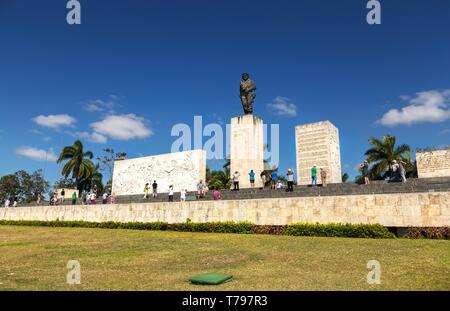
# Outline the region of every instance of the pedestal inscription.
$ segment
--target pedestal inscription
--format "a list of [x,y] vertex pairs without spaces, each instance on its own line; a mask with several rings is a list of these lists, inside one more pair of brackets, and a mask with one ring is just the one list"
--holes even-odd
[[317,174],[318,182],[320,182],[320,168],[324,168],[327,174],[327,183],[342,183],[341,170],[339,135],[338,129],[329,121],[320,122],[296,126],[295,130],[296,144],[297,183],[303,185],[311,183],[311,167],[315,164],[317,167]]

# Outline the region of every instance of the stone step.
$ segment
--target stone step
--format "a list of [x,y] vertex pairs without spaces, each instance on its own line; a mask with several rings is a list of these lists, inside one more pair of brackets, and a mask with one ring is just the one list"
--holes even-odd
[[[315,187],[300,185],[302,186],[294,186],[294,192],[287,192],[283,189],[270,189],[270,186],[263,189],[256,188],[252,189],[242,189],[239,191],[225,190],[221,190],[222,200],[240,200],[264,198],[301,197],[314,196],[328,196],[351,195],[376,194],[389,193],[428,192],[450,191],[450,177],[448,178],[410,179],[405,183],[395,183],[384,181],[371,181],[371,185],[361,185],[352,183],[338,184],[330,184],[326,187],[319,186]],[[118,196],[116,202],[119,203],[137,203],[168,202],[168,197],[167,193],[162,193],[154,200],[150,194],[148,199],[143,199],[143,194]],[[200,200],[213,200],[212,191],[210,191],[205,198]],[[174,193],[174,201],[180,201],[180,192]],[[35,206],[34,202],[27,204],[23,204],[20,206]],[[64,205],[71,205],[71,200],[67,199]],[[102,200],[99,197],[96,204],[101,204]],[[188,195],[196,195],[196,192],[189,192]],[[41,205],[48,205],[48,202],[42,202]],[[79,199],[76,203],[80,204]]]

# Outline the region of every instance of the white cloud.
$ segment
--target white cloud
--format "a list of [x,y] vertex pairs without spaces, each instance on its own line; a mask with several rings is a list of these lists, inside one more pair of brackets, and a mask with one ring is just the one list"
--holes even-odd
[[89,112],[98,112],[103,111],[103,108],[98,105],[98,104],[94,102],[92,102],[88,103],[85,107],[85,110]]
[[114,139],[120,140],[141,139],[146,138],[152,135],[153,133],[151,129],[149,129],[145,126],[143,118],[138,117],[134,114],[129,114],[125,115],[111,115],[107,116],[101,121],[95,122],[90,125],[94,130],[94,132]]
[[116,95],[109,95],[109,98],[106,100],[99,99],[90,101],[85,105],[84,109],[89,112],[99,112],[107,110],[110,114],[111,114],[115,113],[113,109],[120,106],[119,102],[120,98]]
[[291,100],[287,98],[279,96],[277,96],[273,101],[273,102],[268,104],[267,106],[274,111],[276,115],[285,116],[291,116],[293,117],[297,115],[297,108],[295,104],[291,102]]
[[89,141],[89,142],[98,143],[104,144],[107,143],[107,137],[105,137],[105,136],[95,132],[91,134],[85,131],[83,132],[76,132],[76,133],[72,135],[81,139],[85,139]]
[[442,91],[437,91],[435,90],[417,93],[416,95],[409,100],[409,105],[399,109],[392,109],[385,113],[377,122],[385,126],[410,125],[417,123],[423,123],[427,122],[434,123],[442,122],[450,118],[450,89]]
[[23,156],[34,160],[41,161],[49,160],[50,161],[54,161],[58,160],[56,155],[52,149],[48,150],[48,151],[31,147],[22,147],[17,149],[16,148],[15,153],[18,155]]
[[43,127],[46,127],[54,129],[58,129],[63,126],[65,126],[72,127],[73,125],[76,121],[76,119],[66,114],[61,114],[59,115],[47,115],[49,116],[40,115],[32,119],[35,123]]

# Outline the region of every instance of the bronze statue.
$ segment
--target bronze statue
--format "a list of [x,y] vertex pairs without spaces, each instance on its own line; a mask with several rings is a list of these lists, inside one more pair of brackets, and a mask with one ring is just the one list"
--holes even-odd
[[245,115],[250,114],[254,113],[253,112],[253,103],[256,96],[255,92],[256,88],[256,87],[255,83],[251,80],[248,73],[243,73],[242,75],[242,79],[240,83],[240,96]]

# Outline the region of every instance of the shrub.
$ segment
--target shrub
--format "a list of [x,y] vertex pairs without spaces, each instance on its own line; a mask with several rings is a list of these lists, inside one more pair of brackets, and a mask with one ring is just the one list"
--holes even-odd
[[412,239],[428,238],[429,239],[443,239],[447,240],[450,239],[450,227],[412,227],[407,229],[406,237]]
[[394,238],[395,236],[393,233],[389,232],[387,228],[381,225],[375,224],[371,225],[365,224],[338,224],[334,223],[328,224],[317,224],[297,223],[288,225],[284,234],[295,236],[307,236],[330,237],[343,237],[366,238]]
[[[271,234],[297,236],[341,237],[374,238],[391,238],[396,237],[387,228],[380,225],[350,224],[305,224],[299,223],[286,226],[266,225],[265,226],[255,225],[249,222],[222,222],[200,223],[187,222],[183,223],[170,224],[163,222],[144,223],[138,222],[130,222],[126,223],[114,222],[58,221],[16,221],[0,220],[0,225],[31,226],[60,227],[102,228],[109,229],[153,230],[168,231],[193,232],[226,233],[231,233],[248,234],[252,233],[261,234]],[[417,231],[412,231],[411,236],[418,236]],[[431,237],[430,234],[421,233],[423,237]],[[448,238],[448,228],[446,232]]]
[[285,233],[287,226],[285,225],[254,225],[252,228],[252,233],[257,234],[264,234],[281,235],[285,234]]

